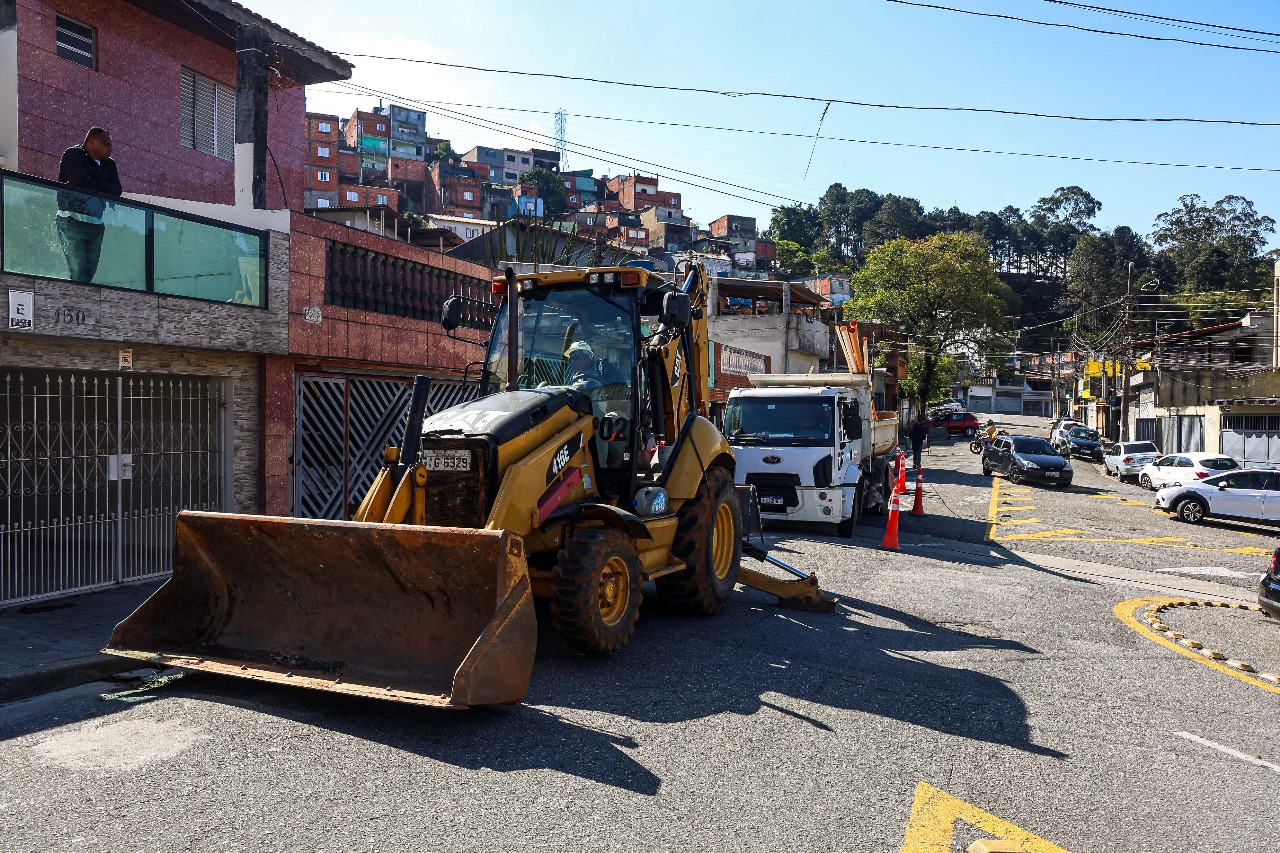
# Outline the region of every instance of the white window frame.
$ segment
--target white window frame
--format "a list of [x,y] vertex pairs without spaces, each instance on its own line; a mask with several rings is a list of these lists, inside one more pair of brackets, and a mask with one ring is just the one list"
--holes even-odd
[[359,193],[354,191],[347,191],[345,194],[345,199],[348,201],[359,201]]
[[331,178],[330,172],[325,170],[317,170],[316,175],[316,181],[325,183],[329,182]]
[[186,147],[229,161],[234,161],[235,89],[183,66],[180,72],[181,105],[180,122],[180,142]]
[[332,124],[329,122],[318,122],[317,127],[317,131],[321,133],[328,133],[332,132]]
[[330,148],[326,146],[317,146],[316,151],[316,157],[330,157]]
[[320,198],[316,200],[316,208],[329,208],[331,205],[330,200],[326,198]]
[[379,205],[389,205],[389,196],[387,195],[379,194],[375,196],[375,203]]
[[463,199],[469,201],[474,201],[474,192],[469,190],[463,190]]

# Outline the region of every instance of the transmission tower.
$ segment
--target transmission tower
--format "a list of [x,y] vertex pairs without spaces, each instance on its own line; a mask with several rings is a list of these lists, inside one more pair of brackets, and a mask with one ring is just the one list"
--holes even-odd
[[561,171],[568,171],[568,157],[566,147],[566,135],[567,113],[562,107],[555,114],[555,127],[556,149],[560,156],[560,167]]

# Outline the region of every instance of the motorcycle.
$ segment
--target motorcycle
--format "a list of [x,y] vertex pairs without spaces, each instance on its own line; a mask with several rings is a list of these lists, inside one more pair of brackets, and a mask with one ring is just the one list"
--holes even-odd
[[[982,453],[989,441],[984,435],[976,438],[970,443],[969,448],[971,452],[976,455]],[[997,430],[996,435],[1009,435],[1008,430]]]

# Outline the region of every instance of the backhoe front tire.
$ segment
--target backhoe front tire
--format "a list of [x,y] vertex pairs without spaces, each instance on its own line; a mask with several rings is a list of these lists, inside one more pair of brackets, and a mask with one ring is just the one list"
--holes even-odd
[[694,498],[685,502],[677,513],[677,528],[671,549],[672,554],[689,566],[684,570],[657,578],[655,582],[660,597],[678,610],[695,615],[714,615],[722,609],[732,593],[740,570],[742,550],[742,512],[731,474],[726,469],[712,468],[707,470]]
[[641,563],[634,543],[624,532],[604,527],[579,528],[567,541],[558,555],[553,574],[550,604],[552,624],[568,645],[579,651],[592,654],[606,654],[617,650],[629,640],[638,619],[641,596]]

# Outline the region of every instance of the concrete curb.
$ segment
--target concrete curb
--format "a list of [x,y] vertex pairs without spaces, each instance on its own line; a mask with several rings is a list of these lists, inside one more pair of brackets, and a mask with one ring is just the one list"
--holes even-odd
[[95,654],[43,664],[0,675],[0,704],[60,690],[95,681],[122,672],[138,669],[140,663],[136,660],[101,654]]

